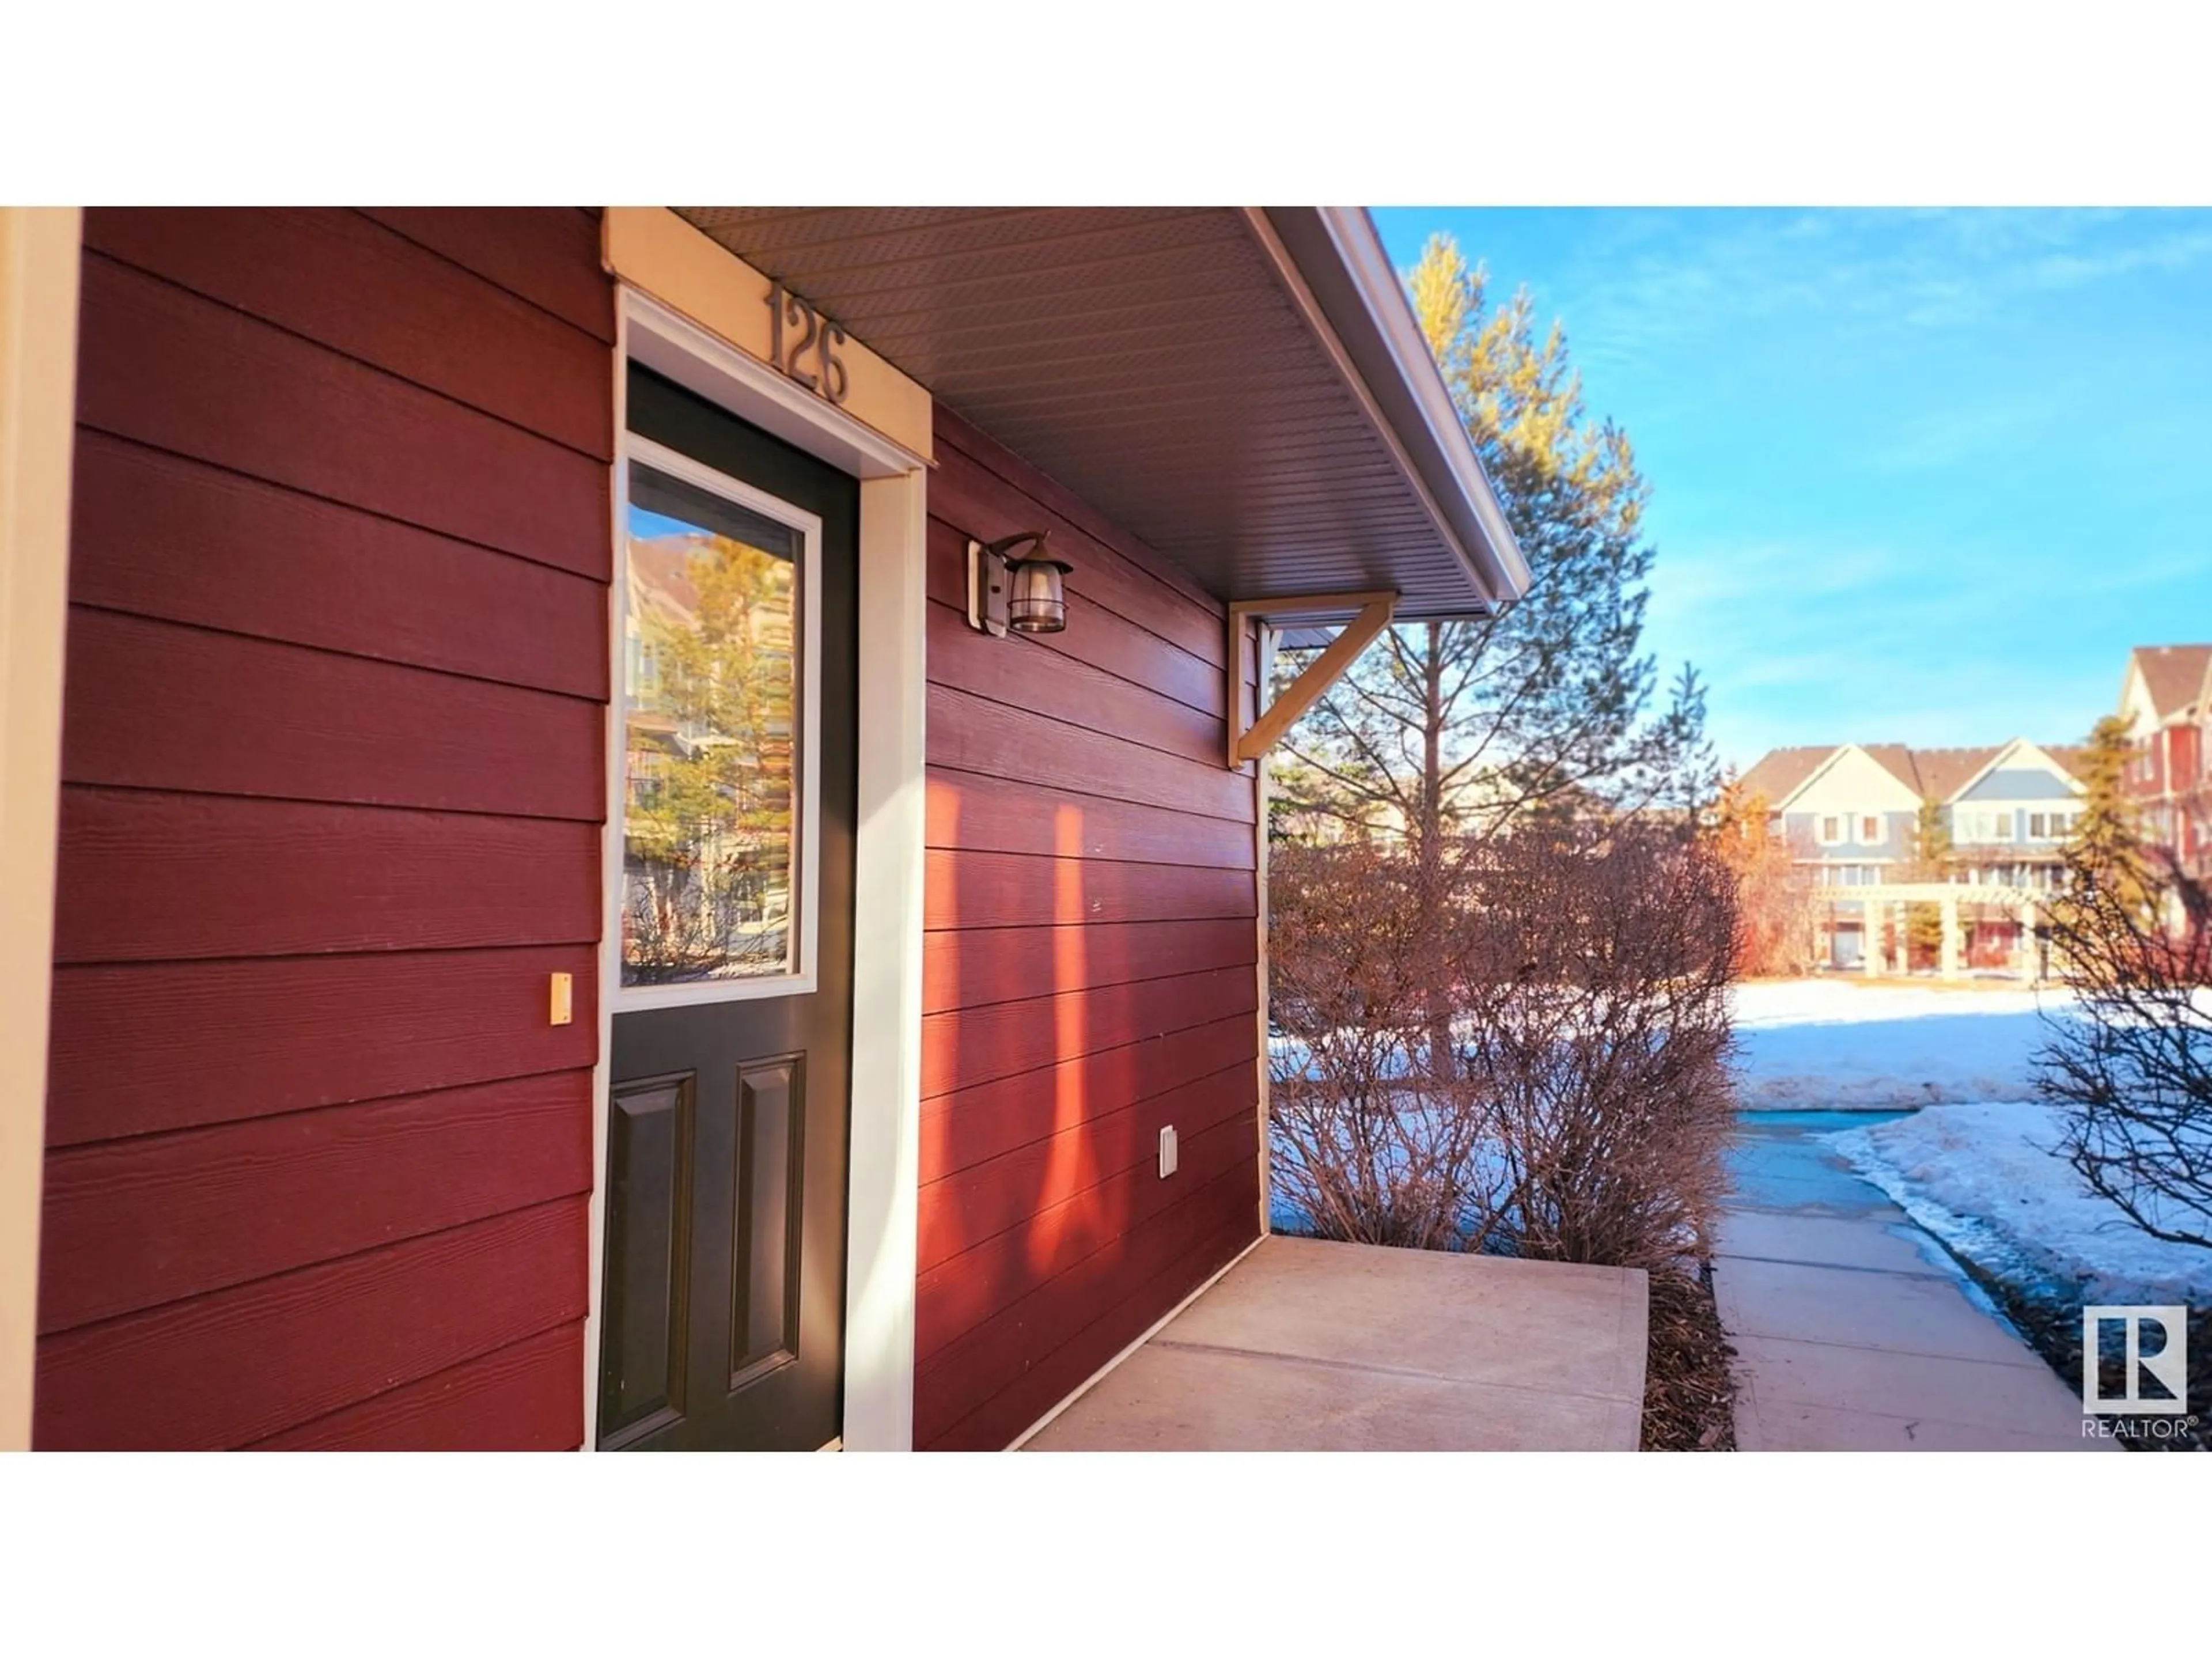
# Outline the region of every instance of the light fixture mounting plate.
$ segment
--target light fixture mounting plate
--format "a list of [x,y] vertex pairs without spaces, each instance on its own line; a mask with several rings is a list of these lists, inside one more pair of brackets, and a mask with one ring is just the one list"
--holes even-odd
[[996,637],[1005,638],[1009,633],[1009,580],[1004,554],[971,538],[968,543],[968,619],[971,627]]

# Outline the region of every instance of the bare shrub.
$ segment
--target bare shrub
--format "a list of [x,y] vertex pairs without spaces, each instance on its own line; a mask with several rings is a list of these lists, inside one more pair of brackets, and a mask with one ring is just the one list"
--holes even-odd
[[1477,1217],[1482,1118],[1469,1084],[1428,1064],[1432,991],[1449,944],[1416,863],[1401,854],[1358,842],[1328,846],[1283,845],[1270,852],[1270,1003],[1278,1032],[1270,1079],[1273,1185],[1313,1232],[1323,1237],[1417,1248],[1457,1249]]
[[1464,931],[1464,1054],[1483,1086],[1491,1138],[1504,1170],[1500,1198],[1472,1242],[1480,1249],[1499,1240],[1518,1255],[1570,1261],[1657,1268],[1697,1245],[1725,1188],[1724,1152],[1734,1120],[1728,994],[1736,929],[1735,885],[1729,872],[1705,849],[1648,829],[1631,827],[1543,838],[1515,836],[1486,848]]
[[[1732,1121],[1726,996],[1735,931],[1735,880],[1709,850],[1650,828],[1559,825],[1492,838],[1425,874],[1388,850],[1359,844],[1279,849],[1272,869],[1271,1000],[1279,1032],[1272,1088],[1276,1185],[1312,1231],[1324,1237],[1626,1266],[1658,1266],[1692,1249],[1724,1182],[1723,1156]],[[1429,1063],[1432,988],[1451,987],[1453,1063]]]
[[[2169,857],[2140,894],[2126,881],[2103,879],[2093,860],[2071,857],[2069,892],[2045,926],[2052,957],[2075,982],[2076,1009],[2046,1019],[2051,1036],[2037,1056],[2039,1092],[2068,1114],[2063,1150],[2085,1182],[2152,1237],[2212,1248],[2212,889],[2184,875]],[[2173,909],[2185,920],[2178,935],[2163,924]]]

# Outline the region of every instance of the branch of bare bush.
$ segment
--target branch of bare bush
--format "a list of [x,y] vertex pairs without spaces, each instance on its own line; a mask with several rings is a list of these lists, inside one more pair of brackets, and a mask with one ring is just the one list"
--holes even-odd
[[[1427,871],[1383,846],[1279,848],[1271,866],[1271,1002],[1278,1030],[1272,1091],[1275,1179],[1279,1191],[1310,1230],[1326,1237],[1636,1267],[1658,1267],[1696,1248],[1724,1185],[1723,1154],[1733,1117],[1728,1003],[1736,924],[1735,878],[1706,848],[1655,825],[1562,824],[1468,843]],[[1449,1063],[1437,1063],[1433,1013],[1439,999],[1451,1009]]]
[[[2143,1231],[2161,1240],[2212,1248],[2212,890],[2188,877],[2167,857],[2162,875],[2153,876],[2148,904],[2079,860],[2071,872],[2067,898],[2049,923],[2052,955],[2075,983],[2075,1007],[2048,1019],[2049,1040],[2038,1055],[2038,1091],[2068,1114],[2063,1150],[2088,1187],[2113,1203]],[[2176,910],[2183,925],[2167,926]]]

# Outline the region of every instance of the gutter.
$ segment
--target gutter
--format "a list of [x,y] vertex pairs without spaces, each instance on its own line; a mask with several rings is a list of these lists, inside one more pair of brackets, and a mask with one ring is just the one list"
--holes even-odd
[[1243,213],[1358,394],[1391,442],[1392,450],[1481,598],[1493,609],[1521,597],[1529,586],[1531,574],[1422,336],[1403,288],[1364,208],[1245,208]]

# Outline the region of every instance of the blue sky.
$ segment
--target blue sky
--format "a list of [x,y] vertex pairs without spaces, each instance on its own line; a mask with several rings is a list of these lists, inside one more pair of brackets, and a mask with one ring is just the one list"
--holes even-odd
[[1592,410],[1622,423],[1654,488],[1648,530],[1657,548],[1647,641],[1667,670],[1687,657],[1711,681],[1711,729],[1723,758],[1747,766],[1771,745],[1856,739],[1933,745],[2077,738],[2115,702],[2130,645],[2212,639],[2212,213],[2165,211],[1804,211],[1385,209],[1374,215],[1393,259],[1408,266],[1431,231],[1447,230],[1490,271],[1493,297],[1528,285],[1541,319],[1561,319]]

